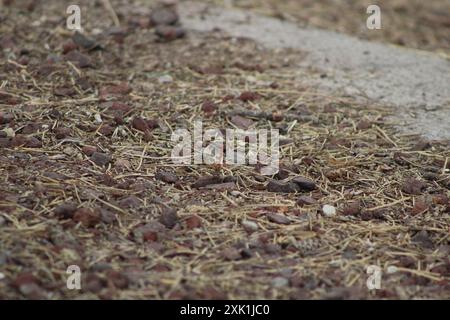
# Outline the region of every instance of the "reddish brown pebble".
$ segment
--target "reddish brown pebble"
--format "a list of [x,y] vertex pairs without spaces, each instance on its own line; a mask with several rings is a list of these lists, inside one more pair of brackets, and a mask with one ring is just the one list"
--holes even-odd
[[209,100],[208,100],[204,102],[201,107],[202,111],[208,114],[213,113],[217,110],[217,105],[213,102]]
[[411,214],[414,216],[416,215],[425,213],[429,209],[429,205],[427,203],[425,198],[421,197],[420,197],[416,199],[413,207],[411,210]]
[[439,194],[434,196],[433,197],[433,202],[438,205],[446,205],[450,200],[446,194]]
[[114,132],[115,128],[113,126],[106,124],[102,124],[98,131],[98,132],[103,135],[106,136],[111,136]]
[[259,94],[258,94],[254,92],[244,91],[246,92],[242,92],[239,97],[240,100],[246,102],[250,101],[254,101],[260,98]]
[[160,37],[161,40],[168,41],[172,41],[176,39],[181,38],[185,36],[185,30],[179,27],[173,26],[164,25],[160,25],[156,27],[155,31],[156,35]]
[[95,152],[97,151],[97,148],[93,146],[83,146],[82,151],[85,155],[90,156]]
[[283,112],[277,111],[275,112],[273,112],[271,116],[271,120],[275,122],[279,122],[283,120],[284,118],[283,114],[281,113]]
[[73,221],[82,223],[84,226],[89,228],[94,227],[101,222],[101,215],[99,211],[100,210],[94,210],[86,208],[80,208],[74,213],[73,217]]
[[99,92],[100,96],[115,95],[126,95],[132,92],[132,88],[126,83],[121,83],[117,85],[115,85],[102,87]]
[[188,217],[186,221],[186,225],[188,229],[193,229],[198,228],[202,226],[202,222],[200,218],[198,216],[194,215]]
[[132,108],[128,105],[124,103],[118,102],[113,102],[110,108],[108,109],[111,110],[116,111],[120,111],[124,113],[125,114],[129,112]]
[[150,128],[147,121],[144,119],[140,117],[136,117],[132,120],[132,124],[133,128],[134,128],[140,131],[145,132],[150,130]]
[[62,46],[63,54],[66,54],[77,49],[78,47],[75,42],[71,39],[68,39]]

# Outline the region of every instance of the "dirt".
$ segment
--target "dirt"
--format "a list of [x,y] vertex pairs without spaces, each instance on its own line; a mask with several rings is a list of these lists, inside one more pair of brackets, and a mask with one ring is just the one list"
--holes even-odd
[[[209,6],[199,2],[183,2],[183,20],[189,28],[200,31],[222,30],[233,36],[249,38],[269,48],[289,48],[306,54],[305,59],[294,68],[298,73],[298,80],[324,91],[324,94],[348,95],[370,104],[381,103],[392,107],[394,115],[391,121],[397,121],[399,130],[409,134],[421,134],[429,139],[449,139],[450,103],[450,60],[436,55],[398,47],[387,46],[380,43],[366,41],[333,32],[309,28],[299,28],[296,24],[240,10]],[[313,69],[317,72],[310,75],[309,69]]]
[[[211,0],[207,2],[227,7],[246,10],[294,23],[301,27],[311,27],[343,33],[357,37],[361,39],[392,44],[398,46],[435,52],[446,56],[450,55],[450,2],[443,0],[431,1],[409,0],[380,0],[375,2],[366,0],[335,1],[331,0],[262,0],[258,1],[242,0]],[[368,5],[377,4],[381,10],[381,30],[370,30],[366,28],[367,12]]]
[[[353,96],[327,95],[298,80],[298,66],[306,56],[293,49],[269,49],[249,39],[233,37],[222,31],[198,32],[185,27],[182,20],[171,26],[183,31],[184,37],[158,34],[150,18],[157,4],[149,1],[110,1],[122,26],[114,26],[114,15],[94,0],[82,4],[84,40],[65,29],[64,4],[59,1],[14,1],[0,11],[0,178],[0,297],[4,299],[184,299],[325,299],[369,299],[450,298],[449,222],[450,206],[450,141],[422,141],[417,136],[401,135],[387,119],[392,109],[381,104],[362,105]],[[280,171],[274,176],[261,176],[258,165],[175,165],[171,160],[171,131],[180,128],[193,129],[193,120],[203,118],[204,128],[236,128],[231,119],[237,115],[243,118],[237,124],[280,129]],[[369,290],[366,285],[368,265],[377,265],[384,271],[380,290]],[[68,290],[66,269],[73,264],[81,267],[81,290]],[[304,76],[320,76],[321,72],[306,70]],[[290,186],[288,193],[269,185]],[[324,214],[331,205],[337,211],[332,216]]]

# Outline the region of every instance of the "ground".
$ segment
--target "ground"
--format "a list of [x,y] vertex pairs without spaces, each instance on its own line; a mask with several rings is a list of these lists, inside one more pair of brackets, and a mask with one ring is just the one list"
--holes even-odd
[[[450,223],[450,141],[433,141],[399,133],[387,119],[393,110],[379,103],[363,104],[350,96],[326,94],[297,80],[298,70],[292,71],[304,58],[304,53],[286,49],[267,49],[248,39],[230,37],[220,30],[202,33],[186,29],[186,36],[172,40],[182,29],[158,37],[148,18],[158,4],[150,1],[111,1],[121,25],[113,27],[113,15],[97,1],[82,2],[82,25],[93,44],[65,28],[65,4],[59,1],[14,1],[0,10],[0,71],[0,298],[57,299],[67,298],[134,299],[305,299],[309,298],[368,299],[450,298]],[[202,165],[176,166],[171,160],[171,131],[180,128],[192,129],[193,121],[201,118],[206,128],[279,128],[281,136],[280,172],[274,176],[261,176],[259,166]],[[448,51],[448,33],[432,32],[426,26],[416,38],[405,30],[406,45],[436,51]],[[78,265],[82,273],[81,290],[67,290],[68,266]],[[380,290],[368,290],[366,283],[370,264],[383,271]],[[296,192],[284,192],[290,180],[301,177],[311,181]],[[336,216],[326,216],[322,211],[324,204],[338,208]],[[426,10],[407,19],[420,18]]]
[[[442,53],[446,55],[450,54],[450,2],[444,1],[396,0],[382,0],[378,1],[360,0],[337,1],[333,0],[265,0],[261,1],[241,0],[209,0],[208,2],[225,5],[230,4],[235,7],[253,11],[270,16],[297,23],[301,26],[316,27],[346,33],[364,39],[380,41],[396,45]],[[373,32],[366,28],[367,7],[372,4],[376,4],[381,8],[382,28],[379,32]]]

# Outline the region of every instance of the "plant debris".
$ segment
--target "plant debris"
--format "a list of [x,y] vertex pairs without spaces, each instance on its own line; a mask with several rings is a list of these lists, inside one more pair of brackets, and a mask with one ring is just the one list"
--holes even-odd
[[[94,1],[83,1],[83,35],[61,30],[61,15],[66,9],[64,1],[34,1],[34,11],[25,10],[14,0],[0,12],[0,188],[0,299],[322,299],[328,297],[371,299],[449,298],[450,152],[449,141],[432,141],[418,146],[418,137],[399,134],[387,120],[392,109],[350,95],[324,94],[308,80],[323,75],[320,71],[296,68],[304,62],[302,52],[287,49],[271,50],[244,38],[231,38],[219,30],[201,33],[184,29],[175,9],[150,2],[112,1],[121,27],[112,25],[110,14]],[[272,176],[261,176],[261,163],[240,165],[218,164],[175,164],[170,157],[176,143],[171,138],[176,129],[192,130],[197,119],[203,119],[204,129],[278,129],[280,134],[280,171]],[[383,268],[383,290],[367,290],[367,267],[372,264]],[[78,265],[82,272],[82,291],[66,289],[67,268],[71,265]],[[296,1],[265,1],[252,5],[261,9],[271,2],[278,7],[292,4]],[[387,266],[397,266],[397,272],[387,275]],[[419,30],[430,30],[420,23]],[[438,38],[428,44],[434,47]]]

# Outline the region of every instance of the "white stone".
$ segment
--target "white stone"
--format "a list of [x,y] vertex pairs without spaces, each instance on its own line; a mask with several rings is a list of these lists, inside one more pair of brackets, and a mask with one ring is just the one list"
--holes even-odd
[[102,119],[100,113],[99,115],[98,113],[94,115],[95,121],[98,123],[102,123]]
[[327,217],[331,217],[336,215],[336,208],[334,206],[328,205],[324,205],[322,209],[323,214]]
[[163,75],[158,78],[158,82],[162,84],[167,83],[171,83],[173,80],[173,78],[169,75]]

